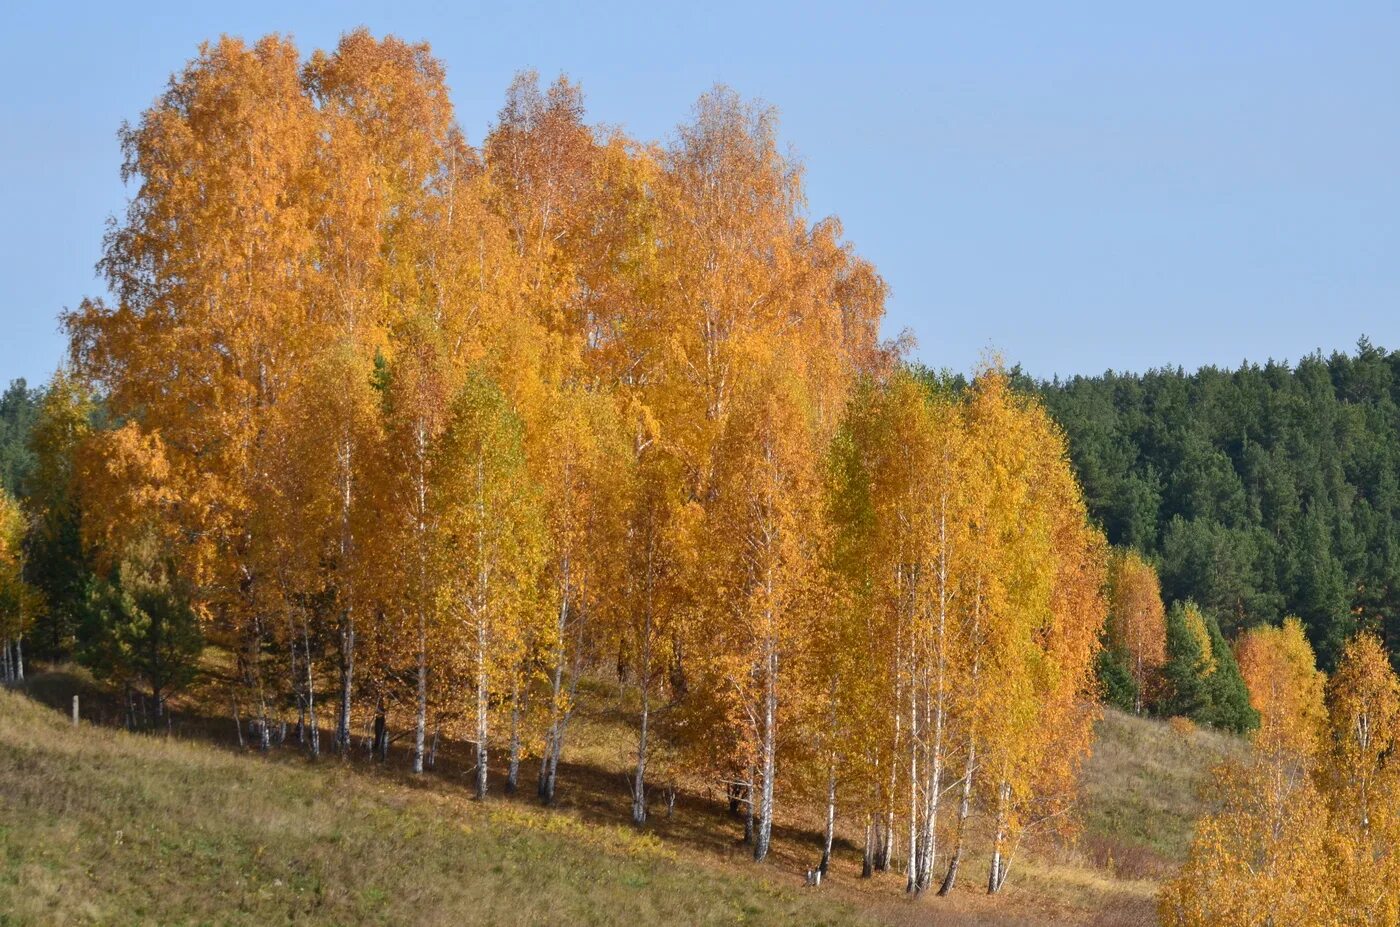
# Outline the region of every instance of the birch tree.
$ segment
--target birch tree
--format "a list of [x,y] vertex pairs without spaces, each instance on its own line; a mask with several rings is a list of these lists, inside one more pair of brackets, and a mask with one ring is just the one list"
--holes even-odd
[[443,543],[435,552],[435,569],[445,578],[438,605],[444,611],[456,661],[465,671],[472,722],[468,727],[475,750],[474,788],[478,799],[487,796],[492,717],[508,700],[501,697],[522,657],[531,615],[539,615],[533,597],[538,588],[541,528],[537,492],[529,482],[523,447],[523,427],[499,387],[479,373],[471,374],[452,401],[447,426],[438,447],[431,505],[443,522]]

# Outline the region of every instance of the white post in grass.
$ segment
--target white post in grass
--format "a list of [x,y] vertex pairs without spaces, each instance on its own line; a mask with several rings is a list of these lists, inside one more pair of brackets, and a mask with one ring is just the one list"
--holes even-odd
[[75,694],[72,701],[72,722],[75,727],[79,724],[79,696]]

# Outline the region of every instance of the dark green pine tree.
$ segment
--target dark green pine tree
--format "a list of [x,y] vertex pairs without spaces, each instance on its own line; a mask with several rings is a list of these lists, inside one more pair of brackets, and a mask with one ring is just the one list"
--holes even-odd
[[1218,728],[1238,733],[1242,733],[1258,728],[1258,713],[1250,704],[1248,691],[1231,648],[1225,639],[1216,620],[1206,615],[1205,622],[1211,642],[1213,670],[1201,681],[1204,692],[1203,702],[1194,719]]
[[1182,716],[1194,718],[1209,707],[1209,693],[1204,685],[1203,674],[1208,665],[1207,658],[1187,621],[1187,606],[1176,602],[1167,612],[1165,633],[1166,659],[1162,672],[1163,683],[1160,701],[1156,707],[1157,713],[1166,716]]
[[1138,686],[1130,671],[1126,660],[1112,649],[1106,647],[1100,651],[1097,659],[1096,670],[1104,703],[1126,712],[1133,713],[1137,704]]
[[152,695],[157,718],[163,714],[166,698],[188,685],[195,677],[204,639],[188,594],[152,540],[134,545],[108,578],[94,582],[91,606],[87,608],[78,658],[97,675],[128,690],[143,689]]
[[52,661],[70,658],[83,645],[80,636],[85,623],[95,581],[82,544],[82,506],[77,477],[77,452],[98,418],[98,404],[74,381],[60,373],[45,391],[26,435],[27,447],[34,465],[25,479],[24,505],[30,522],[26,543],[26,579],[39,591],[44,603],[41,618],[29,635],[29,653],[38,658]]

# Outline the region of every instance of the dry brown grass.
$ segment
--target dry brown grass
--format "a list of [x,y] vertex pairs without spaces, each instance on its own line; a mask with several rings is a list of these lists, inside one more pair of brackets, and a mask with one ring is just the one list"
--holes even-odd
[[1099,724],[1094,752],[1084,772],[1081,811],[1085,826],[1084,850],[1094,864],[1121,877],[1159,880],[1170,876],[1186,857],[1196,820],[1207,807],[1202,791],[1208,783],[1212,769],[1225,759],[1245,750],[1244,740],[1212,729],[1136,717],[1109,709]]

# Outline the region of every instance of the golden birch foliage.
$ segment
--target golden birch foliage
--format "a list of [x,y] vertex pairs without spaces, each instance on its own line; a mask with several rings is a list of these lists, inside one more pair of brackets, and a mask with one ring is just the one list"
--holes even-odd
[[1363,833],[1371,829],[1372,815],[1379,810],[1394,814],[1394,771],[1388,762],[1400,725],[1400,686],[1382,643],[1374,634],[1361,633],[1347,643],[1336,671],[1328,684],[1329,735],[1325,760],[1328,784],[1334,796],[1339,818],[1351,818],[1353,831]]
[[1319,812],[1324,803],[1307,774],[1291,768],[1286,757],[1259,755],[1252,760],[1217,771],[1213,791],[1220,799],[1221,809],[1200,819],[1188,860],[1177,878],[1163,888],[1158,913],[1165,927],[1323,927],[1344,922],[1328,873],[1329,845],[1326,815]]
[[1325,675],[1316,668],[1315,655],[1297,618],[1287,618],[1281,627],[1259,626],[1246,631],[1237,644],[1237,659],[1250,696],[1251,705],[1259,712],[1260,726],[1253,739],[1257,749],[1310,758],[1314,757],[1321,745],[1327,718],[1324,697]]
[[1001,616],[1002,630],[1018,635],[1000,639],[1001,657],[992,663],[998,670],[998,711],[988,728],[988,756],[1001,767],[1009,857],[1027,829],[1053,824],[1068,828],[1081,764],[1090,751],[1098,708],[1092,696],[1093,668],[1107,611],[1105,597],[1107,546],[1101,532],[1090,524],[1086,506],[1070,465],[1065,437],[1039,404],[1028,398],[1008,396],[1013,416],[1011,434],[1020,438],[1024,459],[1017,474],[1024,496],[1021,511],[1013,513],[1005,549],[1010,555],[1008,592],[1016,622]]
[[976,378],[967,407],[970,435],[980,472],[971,480],[975,495],[972,511],[974,560],[969,575],[973,625],[968,631],[978,660],[979,675],[969,712],[978,729],[986,762],[981,765],[991,804],[1006,806],[1001,787],[1024,790],[1028,768],[1037,711],[1033,675],[1037,658],[1034,630],[1048,623],[1051,581],[1049,524],[1031,504],[1033,442],[1030,423],[1002,371],[992,369]]
[[825,440],[832,435],[859,363],[874,353],[874,319],[883,307],[883,284],[837,243],[832,228],[820,233],[817,246],[800,212],[804,204],[799,169],[781,155],[776,142],[776,114],[769,108],[743,102],[727,88],[717,88],[699,99],[693,120],[678,129],[676,144],[666,152],[658,196],[658,294],[664,342],[655,374],[663,388],[648,392],[648,400],[698,488],[708,486],[715,450],[735,396],[772,364],[776,347],[802,347],[784,354],[802,383],[816,425]]
[[767,390],[746,391],[721,444],[717,472],[721,495],[708,516],[709,546],[716,570],[708,604],[710,628],[718,630],[728,647],[715,655],[724,665],[723,676],[741,699],[740,709],[753,721],[753,713],[743,706],[757,703],[762,697],[752,688],[768,670],[758,669],[759,679],[751,680],[757,667],[769,660],[798,645],[804,635],[803,622],[814,565],[810,560],[819,519],[810,519],[810,508],[820,496],[814,491],[817,474],[806,407],[793,381],[779,372]]
[[730,714],[740,732],[736,765],[756,769],[755,800],[760,803],[756,854],[765,853],[781,739],[798,733],[787,728],[793,706],[809,695],[796,692],[814,621],[815,595],[822,581],[822,530],[818,454],[807,398],[789,363],[777,363],[770,371],[771,379],[737,395],[721,448],[716,474],[720,493],[708,523],[716,584],[706,610],[710,634],[716,635],[707,672],[712,697],[732,705]]
[[1340,911],[1345,912],[1345,924],[1400,924],[1400,806],[1400,787],[1393,761],[1397,735],[1400,731],[1400,685],[1380,638],[1365,631],[1348,642],[1328,687],[1329,735],[1320,779],[1328,802],[1334,835],[1330,856]]
[[8,642],[25,634],[40,604],[37,594],[23,579],[24,560],[23,545],[28,523],[19,504],[0,487],[0,641]]
[[1065,439],[1041,409],[1035,410],[1043,434],[1037,444],[1045,458],[1037,488],[1051,518],[1053,571],[1049,625],[1035,634],[1038,646],[1043,654],[1044,675],[1040,681],[1040,713],[1034,741],[1034,774],[1028,794],[1022,796],[1018,817],[1030,826],[1052,821],[1064,831],[1074,824],[1068,813],[1076,799],[1080,768],[1092,748],[1094,723],[1101,714],[1093,694],[1095,683],[1094,667],[1108,610],[1106,595],[1108,544],[1101,531],[1091,524],[1082,493],[1070,467]]
[[551,367],[558,370],[573,366],[587,338],[589,321],[582,309],[584,285],[580,266],[599,191],[592,178],[599,149],[584,119],[583,95],[579,86],[560,76],[544,93],[540,91],[537,73],[520,72],[507,90],[506,101],[483,147],[491,182],[490,205],[501,216],[521,270],[525,310],[553,337]]
[[1284,927],[1341,923],[1336,888],[1327,864],[1333,848],[1325,800],[1313,779],[1326,722],[1322,675],[1316,668],[1313,653],[1296,618],[1287,620],[1282,627],[1256,627],[1245,633],[1237,645],[1237,658],[1260,721],[1248,759],[1218,769],[1213,793],[1219,797],[1220,809],[1200,820],[1190,856],[1179,877],[1164,888],[1159,909],[1163,922],[1174,927],[1205,925],[1274,925]]
[[889,504],[881,495],[891,482],[889,460],[899,456],[903,436],[893,431],[891,408],[896,406],[884,384],[865,380],[856,389],[835,442],[831,467],[831,518],[836,529],[832,547],[833,566],[846,588],[852,653],[850,672],[839,679],[851,738],[852,768],[845,773],[845,783],[855,808],[870,816],[883,815],[890,803],[890,773],[898,763],[897,752],[904,746],[905,698],[906,643],[896,632],[898,615],[890,594],[898,568],[886,557],[895,548],[888,542],[892,531],[887,517]]
[[303,72],[304,91],[315,104],[320,132],[317,150],[317,270],[305,330],[296,333],[312,342],[315,359],[305,368],[312,379],[296,397],[307,407],[295,413],[308,469],[319,472],[337,504],[321,511],[318,527],[334,550],[343,599],[356,584],[348,581],[358,567],[354,528],[374,491],[367,477],[378,434],[373,379],[377,358],[394,357],[393,332],[430,313],[428,228],[435,228],[443,210],[436,187],[463,151],[454,131],[442,67],[422,44],[410,45],[392,37],[376,40],[362,29],[344,35],[333,52],[315,51]]
[[44,391],[38,416],[29,435],[29,446],[35,455],[35,466],[25,485],[25,506],[39,531],[58,531],[58,527],[52,523],[70,509],[80,508],[72,497],[78,491],[76,466],[79,450],[92,431],[93,398],[83,384],[66,370],[59,370]]
[[1204,615],[1194,603],[1187,602],[1184,607],[1183,615],[1187,631],[1193,637],[1201,655],[1201,660],[1198,671],[1202,678],[1211,675],[1215,670],[1217,665],[1210,634],[1206,626]]
[[[78,478],[84,500],[83,545],[100,573],[116,568],[130,546],[154,533],[160,536],[167,549],[182,549],[188,556],[195,545],[184,544],[188,523],[181,517],[187,502],[177,489],[188,484],[178,478],[167,453],[167,446],[158,433],[149,433],[133,422],[114,430],[94,432],[81,448],[78,464]],[[195,582],[204,578],[199,561],[182,565]]]
[[[1112,555],[1109,570],[1109,611],[1108,630],[1112,647],[1123,655],[1141,694],[1150,696],[1159,671],[1166,662],[1165,637],[1165,611],[1156,570],[1134,550],[1125,550]],[[1201,653],[1209,653],[1209,638],[1207,634],[1206,649]]]
[[559,663],[579,666],[585,650],[596,646],[596,641],[584,633],[585,627],[618,609],[621,596],[616,554],[625,544],[627,502],[635,490],[634,457],[625,424],[611,395],[579,386],[567,386],[555,392],[538,428],[538,437],[530,451],[535,480],[542,493],[546,514],[548,609],[561,617],[550,638],[550,648],[559,650]]
[[77,372],[103,388],[110,413],[146,436],[131,434],[125,448],[158,443],[167,464],[163,492],[180,502],[164,512],[179,519],[177,558],[237,625],[249,618],[257,539],[248,534],[267,474],[264,418],[300,367],[299,342],[282,336],[290,320],[297,318],[312,258],[315,121],[311,103],[302,92],[297,51],[289,42],[271,35],[251,47],[228,37],[205,47],[136,124],[123,129],[124,177],[137,185],[124,220],[109,233],[101,266],[118,303],[115,307],[89,302],[67,317]]
[[480,374],[470,375],[451,402],[446,428],[436,448],[435,473],[429,503],[441,524],[441,542],[433,552],[435,572],[443,578],[436,600],[449,635],[453,662],[474,685],[466,698],[476,712],[501,705],[493,696],[509,690],[511,672],[520,664],[542,610],[536,604],[542,537],[541,518],[536,490],[530,482],[523,447],[523,427],[498,386]]
[[[1160,913],[1169,925],[1393,925],[1400,921],[1400,895],[1396,886],[1397,795],[1394,771],[1390,767],[1400,709],[1400,686],[1377,637],[1363,632],[1347,644],[1334,677],[1327,683],[1326,737],[1319,737],[1318,677],[1310,671],[1310,653],[1296,620],[1280,629],[1252,629],[1239,644],[1241,665],[1262,718],[1251,759],[1219,769],[1213,792],[1220,796],[1221,809],[1200,822],[1191,856],[1180,877],[1163,891]],[[1268,682],[1269,673],[1283,679],[1277,686]]]

